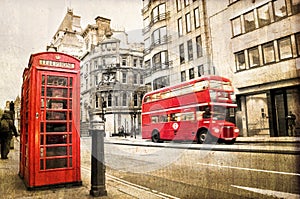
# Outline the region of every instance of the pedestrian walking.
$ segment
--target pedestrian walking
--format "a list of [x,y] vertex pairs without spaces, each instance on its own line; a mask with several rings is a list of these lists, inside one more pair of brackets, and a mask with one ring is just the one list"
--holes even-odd
[[289,136],[294,136],[295,127],[296,123],[295,120],[296,122],[296,118],[295,114],[292,113],[292,111],[290,111],[289,114],[286,119],[287,119],[289,131]]
[[0,133],[1,151],[1,159],[8,159],[7,155],[9,154],[10,148],[10,143],[13,136],[12,132],[16,138],[18,135],[18,133],[12,119],[11,118],[10,114],[6,113],[5,112],[2,116],[0,123]]

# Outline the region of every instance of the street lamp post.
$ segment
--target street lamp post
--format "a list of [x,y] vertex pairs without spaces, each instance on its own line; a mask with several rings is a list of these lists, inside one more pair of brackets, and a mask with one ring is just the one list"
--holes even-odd
[[99,118],[99,115],[94,114],[93,116],[93,120],[91,121],[91,125],[90,134],[92,134],[92,150],[91,163],[92,161],[91,170],[91,186],[90,195],[95,196],[93,197],[107,196],[107,193],[105,185],[105,174],[104,153],[104,148],[105,120],[105,116],[104,118],[105,110],[106,106],[104,108],[102,104],[102,112]]

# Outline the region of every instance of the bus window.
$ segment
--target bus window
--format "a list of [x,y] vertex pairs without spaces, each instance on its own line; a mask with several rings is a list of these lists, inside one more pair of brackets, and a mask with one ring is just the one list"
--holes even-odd
[[186,112],[188,113],[183,113],[181,117],[182,120],[185,121],[194,121],[195,119],[194,113],[192,112]]
[[161,99],[165,99],[171,97],[171,92],[167,91],[168,92],[161,93]]
[[158,116],[152,116],[151,118],[151,122],[154,123],[158,123],[159,119]]
[[150,102],[151,100],[150,96],[146,96],[148,97],[145,97],[144,102]]
[[180,121],[181,117],[180,119],[181,114],[179,113],[172,113],[171,115],[170,113],[171,121]]
[[160,118],[160,122],[168,122],[168,118],[167,115],[161,115]]

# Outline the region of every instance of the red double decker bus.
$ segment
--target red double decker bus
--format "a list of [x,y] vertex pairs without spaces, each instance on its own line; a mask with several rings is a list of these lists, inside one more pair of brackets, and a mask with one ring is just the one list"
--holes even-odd
[[205,76],[195,79],[172,86],[162,88],[148,93],[143,97],[142,110],[142,139],[152,139],[153,142],[176,140],[188,140],[197,141],[197,143],[210,143],[214,141],[223,142],[227,144],[233,144],[239,134],[239,130],[234,123],[236,105],[234,97],[234,91],[230,80],[226,78],[218,76]]

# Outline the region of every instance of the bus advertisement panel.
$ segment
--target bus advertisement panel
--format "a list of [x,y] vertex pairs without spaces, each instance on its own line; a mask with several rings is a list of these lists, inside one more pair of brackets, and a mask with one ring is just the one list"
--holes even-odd
[[172,86],[162,88],[148,93],[143,97],[142,110],[142,139],[150,139],[154,142],[158,142],[166,140],[190,140],[199,143],[210,143],[214,141],[222,142],[228,144],[233,144],[239,134],[239,129],[234,125],[236,107],[235,100],[234,91],[230,80],[226,78],[218,76],[205,76],[195,79]]

